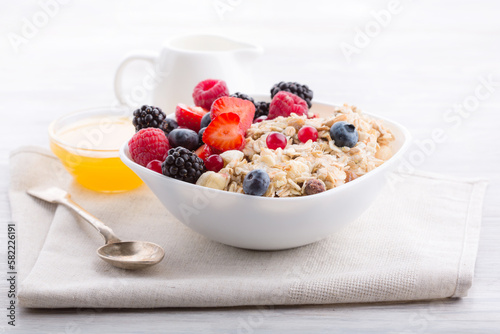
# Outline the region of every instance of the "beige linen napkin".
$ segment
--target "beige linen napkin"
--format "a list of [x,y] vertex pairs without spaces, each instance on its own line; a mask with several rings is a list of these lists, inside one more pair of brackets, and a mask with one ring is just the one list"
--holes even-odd
[[[472,282],[480,229],[482,202],[487,182],[476,180],[461,180],[425,174],[407,175],[393,189],[386,187],[370,209],[356,221],[328,239],[306,246],[290,250],[269,252],[244,250],[213,242],[192,231],[173,218],[145,185],[132,192],[110,195],[96,193],[78,186],[62,168],[58,160],[45,149],[26,146],[12,153],[10,196],[13,220],[17,225],[19,252],[19,301],[21,306],[43,308],[84,307],[146,308],[159,307],[199,307],[249,305],[315,304],[414,300],[465,296]],[[27,188],[44,185],[61,187],[69,191],[75,200],[114,229],[124,239],[149,240],[164,247],[167,256],[160,264],[142,271],[127,271],[115,268],[96,257],[96,249],[104,243],[95,230],[64,207],[44,203],[25,194]]]

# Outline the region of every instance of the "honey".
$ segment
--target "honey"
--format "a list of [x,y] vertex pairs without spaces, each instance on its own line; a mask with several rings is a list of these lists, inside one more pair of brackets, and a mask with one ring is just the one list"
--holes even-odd
[[61,126],[57,129],[51,129],[51,149],[79,184],[89,189],[102,192],[122,192],[136,188],[142,184],[142,180],[119,159],[119,147],[134,135],[135,131],[130,118],[118,115],[101,115],[80,119]]

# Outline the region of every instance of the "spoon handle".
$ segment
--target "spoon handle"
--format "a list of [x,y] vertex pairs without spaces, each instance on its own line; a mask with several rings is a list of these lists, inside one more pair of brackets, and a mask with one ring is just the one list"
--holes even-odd
[[111,228],[107,226],[94,216],[87,211],[74,201],[68,195],[58,201],[60,203],[71,209],[83,218],[99,232],[104,238],[106,244],[119,242],[121,241],[114,233]]

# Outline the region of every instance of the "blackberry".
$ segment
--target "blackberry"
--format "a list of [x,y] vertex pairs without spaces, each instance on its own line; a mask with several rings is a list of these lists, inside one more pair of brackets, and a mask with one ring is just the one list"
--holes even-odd
[[234,97],[239,98],[245,100],[247,100],[255,104],[255,102],[253,98],[245,94],[239,92],[233,93],[235,94],[230,95],[230,97]]
[[312,104],[311,101],[313,97],[313,91],[309,89],[308,85],[302,85],[296,82],[283,82],[283,81],[274,85],[271,89],[271,99],[280,91],[286,91],[296,95],[303,99],[307,102],[308,108],[311,108]]
[[166,117],[165,113],[163,113],[161,109],[153,106],[144,105],[139,109],[138,109],[133,112],[133,124],[137,132],[142,129],[151,127],[155,128],[159,128],[162,123]]
[[176,120],[171,118],[166,118],[161,124],[159,127],[160,129],[164,131],[164,132],[167,137],[169,133],[175,129],[178,128],[178,124]]
[[183,147],[176,147],[168,151],[168,155],[162,165],[162,173],[169,177],[194,184],[198,179],[206,170],[203,160],[194,153]]
[[262,101],[261,101],[253,103],[255,104],[255,110],[256,108],[254,119],[255,119],[262,116],[268,116],[270,103]]

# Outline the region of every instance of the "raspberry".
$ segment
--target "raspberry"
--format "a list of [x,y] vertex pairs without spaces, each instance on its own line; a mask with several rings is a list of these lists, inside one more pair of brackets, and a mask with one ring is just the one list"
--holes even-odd
[[282,91],[286,91],[294,94],[306,101],[308,108],[311,108],[312,104],[311,101],[313,97],[313,91],[306,85],[302,85],[296,82],[279,82],[272,87],[271,92],[271,98],[273,98],[278,92]]
[[283,91],[279,91],[274,97],[270,104],[268,118],[270,120],[275,118],[281,116],[287,117],[294,113],[300,116],[305,115],[307,116],[308,110],[307,103],[302,99],[296,95]]
[[130,140],[128,144],[130,154],[133,161],[145,167],[146,167],[151,160],[159,160],[163,161],[170,147],[168,140],[163,131],[157,128],[145,128],[137,132]]
[[205,109],[210,110],[212,105],[214,101],[220,97],[227,96],[229,95],[229,91],[225,82],[221,80],[211,79],[206,80],[202,81],[196,85],[192,94],[193,99],[196,106],[199,106]]

